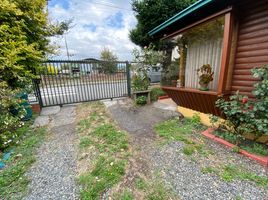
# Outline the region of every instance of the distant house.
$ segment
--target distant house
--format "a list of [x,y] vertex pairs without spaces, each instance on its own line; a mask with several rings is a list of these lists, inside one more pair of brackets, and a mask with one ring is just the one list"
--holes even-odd
[[100,60],[93,58],[87,58],[82,60],[95,62],[101,61]]
[[[190,109],[197,111],[219,115],[219,111],[215,106],[215,102],[219,96],[233,94],[238,90],[243,94],[248,96],[254,98],[252,94],[253,86],[258,80],[252,77],[251,72],[252,68],[261,66],[268,63],[268,0],[200,0],[172,17],[149,32],[156,40],[164,39],[177,41],[184,48],[185,64],[185,70],[181,70],[180,79],[182,87],[162,87],[167,93],[179,106],[179,110]],[[209,86],[209,91],[199,91],[199,82],[196,69],[205,64],[209,64],[213,67],[214,73],[214,79]]]
[[100,60],[93,58],[87,58],[82,60],[89,62],[89,64],[85,65],[82,67],[81,66],[81,71],[86,73],[89,74],[94,74],[98,73],[99,64]]

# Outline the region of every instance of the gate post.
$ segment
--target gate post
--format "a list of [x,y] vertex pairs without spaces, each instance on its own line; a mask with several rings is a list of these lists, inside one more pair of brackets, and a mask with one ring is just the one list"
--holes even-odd
[[128,61],[126,61],[126,66],[127,80],[127,85],[128,97],[131,97],[131,84],[130,69],[130,65]]
[[40,84],[41,79],[33,79],[34,87],[35,92],[38,99],[39,104],[41,108],[43,107],[43,103],[40,90],[39,86]]

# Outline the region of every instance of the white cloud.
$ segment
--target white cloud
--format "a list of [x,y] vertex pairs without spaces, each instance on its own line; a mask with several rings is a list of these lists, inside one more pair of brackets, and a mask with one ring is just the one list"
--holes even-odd
[[[92,57],[95,58],[99,58],[100,52],[103,47],[108,47],[116,53],[120,60],[131,60],[132,58],[131,51],[136,47],[130,40],[128,36],[130,30],[136,26],[136,20],[131,8],[130,0],[116,0],[118,1],[107,0],[52,0],[49,5],[49,15],[52,20],[62,21],[63,20],[73,19],[74,27],[65,35],[68,43],[69,53],[73,54],[72,59],[80,59]],[[55,58],[67,59],[64,36],[51,38],[52,42],[60,46],[59,53]],[[109,5],[113,7],[105,6],[101,4]],[[119,7],[123,9],[114,8],[116,7]]]

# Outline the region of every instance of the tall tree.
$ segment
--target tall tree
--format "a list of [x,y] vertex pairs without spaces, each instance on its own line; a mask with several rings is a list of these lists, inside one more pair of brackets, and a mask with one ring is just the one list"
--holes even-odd
[[118,58],[117,58],[116,54],[115,54],[108,48],[103,48],[101,52],[100,58],[103,62],[104,61],[101,65],[101,72],[108,73],[115,73],[117,69],[117,64],[116,62]]
[[138,22],[136,27],[132,30],[130,32],[129,36],[132,42],[142,47],[147,46],[153,42],[157,47],[161,49],[161,44],[159,47],[159,43],[152,40],[152,37],[148,36],[148,32],[177,13],[184,9],[196,1],[197,0],[141,0],[132,0],[132,10],[136,13],[136,17]]
[[45,58],[46,54],[53,52],[53,48],[49,44],[49,36],[61,34],[68,29],[68,22],[59,23],[54,25],[49,23],[46,8],[47,0],[1,0],[0,5],[0,81],[5,83],[13,89],[22,87],[26,84],[23,82],[33,77],[35,72],[40,65],[40,61]]

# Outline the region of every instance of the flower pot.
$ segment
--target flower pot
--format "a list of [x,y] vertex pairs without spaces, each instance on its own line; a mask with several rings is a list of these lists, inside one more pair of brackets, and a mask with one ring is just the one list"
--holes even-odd
[[210,83],[198,83],[200,84],[200,88],[198,88],[202,91],[208,91],[209,90],[208,85]]

